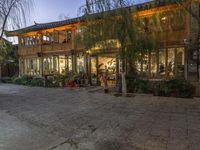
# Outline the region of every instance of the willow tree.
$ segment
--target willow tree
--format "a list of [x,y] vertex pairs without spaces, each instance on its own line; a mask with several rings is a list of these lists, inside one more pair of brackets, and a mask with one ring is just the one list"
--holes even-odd
[[[119,51],[122,63],[121,82],[122,91],[123,95],[126,95],[125,67],[125,58],[130,63],[130,67],[134,66],[132,63],[133,57],[134,59],[139,49],[137,48],[138,44],[136,43],[137,29],[138,31],[137,25],[137,21],[135,21],[133,16],[135,12],[134,7],[130,7],[133,5],[133,1],[127,0],[86,0],[86,5],[81,9],[84,10],[85,23],[83,23],[82,28],[81,38],[80,38],[87,49],[91,49],[94,47],[100,47],[105,50],[113,46],[119,45]],[[134,68],[129,70],[131,70],[135,72]]]
[[13,49],[12,43],[9,42],[3,38],[0,40],[0,61],[12,60],[15,61],[17,60],[15,53]]
[[87,49],[91,49],[97,47],[104,50],[108,50],[112,46],[116,48],[118,44],[119,55],[122,63],[121,81],[122,85],[121,83],[122,94],[126,96],[125,65],[128,61],[129,70],[128,71],[135,75],[137,74],[136,65],[136,58],[140,55],[142,51],[146,51],[152,49],[156,43],[154,38],[150,37],[150,32],[148,32],[143,28],[141,26],[141,22],[143,22],[137,14],[136,6],[134,8],[134,1],[128,0],[86,0],[86,5],[80,9],[82,9],[84,13],[83,17],[85,21],[82,23],[81,28],[80,36],[78,36],[79,42],[83,43]]
[[[192,33],[190,39],[186,39],[188,40],[184,42],[187,42],[189,45],[188,49],[189,53],[189,58],[188,56],[190,62],[188,63],[196,63],[197,65],[197,77],[200,81],[200,75],[199,77],[200,71],[200,67],[199,69],[200,61],[200,57],[199,59],[200,51],[199,53],[200,45],[199,47],[200,33],[200,16],[199,11],[200,13],[200,6],[199,8],[200,2],[200,0],[175,0],[175,1],[184,12],[188,13],[191,17],[191,29]],[[193,60],[193,53],[197,53],[197,61]]]
[[29,19],[29,15],[31,10],[30,8],[31,8],[33,4],[33,0],[0,0],[0,39],[3,37],[5,29],[10,28],[18,28],[26,24],[27,20]]

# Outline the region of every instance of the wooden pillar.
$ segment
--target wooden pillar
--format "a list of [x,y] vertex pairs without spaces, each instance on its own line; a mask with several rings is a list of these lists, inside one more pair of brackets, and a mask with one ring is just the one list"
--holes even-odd
[[74,54],[72,56],[72,69],[74,73],[77,73],[77,56],[78,55]]
[[43,57],[40,57],[39,60],[39,62],[40,74],[41,75],[43,76],[43,71],[44,73],[43,68]]
[[22,61],[20,57],[19,59],[19,63],[18,61],[19,67],[19,75],[23,74],[22,73]]

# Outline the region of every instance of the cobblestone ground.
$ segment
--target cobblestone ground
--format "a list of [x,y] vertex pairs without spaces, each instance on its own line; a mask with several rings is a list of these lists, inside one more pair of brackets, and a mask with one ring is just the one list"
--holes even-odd
[[87,92],[87,89],[72,90],[66,89],[35,88],[12,85],[0,84],[0,150],[200,150],[200,99],[185,99],[165,98],[149,96],[137,96],[129,98],[116,97],[97,92],[95,93]]

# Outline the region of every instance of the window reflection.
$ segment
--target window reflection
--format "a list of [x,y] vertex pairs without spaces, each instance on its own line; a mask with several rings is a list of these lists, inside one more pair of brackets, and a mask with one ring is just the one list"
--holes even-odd
[[157,63],[156,54],[156,50],[153,50],[151,53],[151,76],[154,77],[156,76],[157,70]]
[[185,59],[184,61],[185,55],[184,48],[177,48],[177,71],[178,75],[179,75],[184,73],[184,69]]
[[143,54],[142,61],[142,71],[144,76],[148,75],[149,67],[149,59],[148,52],[146,52]]
[[163,76],[164,74],[165,76],[166,67],[166,63],[165,65],[166,59],[166,50],[164,49],[160,49],[159,52],[159,75]]
[[174,76],[175,74],[175,48],[169,48],[168,51],[168,66],[167,64],[168,68],[168,76]]
[[79,55],[78,57],[77,55],[77,72],[80,73],[85,73],[84,60],[84,56],[83,55]]

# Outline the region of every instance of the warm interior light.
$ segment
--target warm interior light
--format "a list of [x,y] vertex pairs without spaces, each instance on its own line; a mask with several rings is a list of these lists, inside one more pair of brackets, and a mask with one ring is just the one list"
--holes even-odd
[[162,21],[166,21],[167,19],[166,15],[165,17],[162,17],[161,19]]

